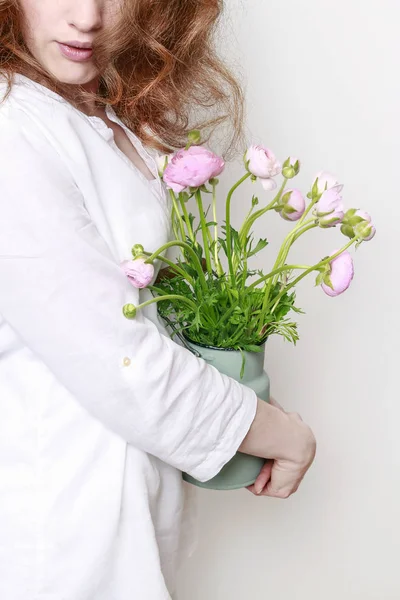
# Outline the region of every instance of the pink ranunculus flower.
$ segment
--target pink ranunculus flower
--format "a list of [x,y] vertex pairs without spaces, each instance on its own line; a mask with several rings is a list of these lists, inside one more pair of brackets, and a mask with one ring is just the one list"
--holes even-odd
[[268,148],[262,145],[252,145],[246,150],[244,159],[246,164],[248,160],[249,162],[247,169],[254,175],[261,178],[270,178],[278,175],[281,171],[281,166],[272,151]]
[[376,229],[372,222],[364,221],[359,222],[361,223],[356,224],[353,228],[354,233],[356,237],[360,240],[365,241],[370,241],[374,237],[376,233]]
[[364,210],[352,208],[346,212],[342,223],[341,230],[342,233],[351,239],[355,237],[360,241],[369,241],[376,235],[376,229],[369,214]]
[[371,228],[370,232],[364,237],[363,236],[363,241],[369,241],[375,236],[376,232],[376,228],[372,223],[370,224]]
[[319,200],[315,205],[314,211],[319,220],[320,227],[332,227],[342,222],[344,215],[344,207],[341,194],[340,193],[343,186],[339,185],[331,188],[323,192]]
[[289,221],[295,221],[301,218],[304,213],[306,206],[306,202],[300,190],[296,189],[287,190],[282,198],[283,207],[279,213],[282,218]]
[[370,223],[372,219],[371,218],[371,217],[366,211],[359,209],[358,208],[354,214],[354,216],[357,216],[365,220]]
[[[322,194],[326,190],[336,187],[341,191],[344,185],[340,185],[335,175],[325,171],[320,171],[315,177],[313,183],[312,188],[317,182],[318,194]],[[318,183],[317,180],[318,178]]]
[[[268,191],[276,188],[276,183],[271,179],[280,173],[281,173],[282,167],[280,163],[270,149],[262,145],[251,145],[246,151],[244,155],[244,161],[247,169],[251,174],[259,178],[264,189]],[[247,166],[246,164],[249,161]]]
[[262,186],[265,191],[271,191],[277,188],[277,184],[274,179],[268,178],[259,178]]
[[182,191],[187,187],[199,187],[204,184],[212,178],[217,176],[223,171],[225,164],[223,159],[202,146],[197,146],[193,145],[187,149],[182,149],[175,153],[166,168],[163,174],[163,180],[176,194]]
[[129,281],[134,287],[139,289],[144,288],[149,285],[153,278],[154,274],[154,268],[153,264],[149,263],[145,263],[146,258],[140,257],[133,260],[125,260],[121,262],[121,266]]
[[376,233],[376,229],[372,222],[371,217],[365,210],[357,209],[354,215],[365,220],[359,223],[354,226],[354,232],[360,236],[364,241],[370,241],[374,237]]
[[[352,258],[350,253],[346,250],[340,254],[330,262],[330,270],[329,277],[334,289],[325,283],[320,284],[323,290],[329,296],[334,297],[339,295],[348,289],[354,275],[354,267]],[[339,249],[332,251],[331,256],[335,254]]]

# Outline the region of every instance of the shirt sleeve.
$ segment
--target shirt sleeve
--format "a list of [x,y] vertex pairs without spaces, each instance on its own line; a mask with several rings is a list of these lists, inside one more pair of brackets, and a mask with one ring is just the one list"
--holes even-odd
[[[90,414],[131,444],[202,481],[212,478],[234,455],[248,431],[256,413],[257,396],[254,391],[225,375],[158,331],[156,325],[139,312],[133,321],[124,317],[121,309],[125,303],[139,304],[139,292],[130,284],[86,210],[82,195],[56,152],[45,139],[22,130],[14,122],[0,121],[0,312],[28,348],[39,357],[63,385]],[[130,358],[130,365],[124,365],[124,357]]]

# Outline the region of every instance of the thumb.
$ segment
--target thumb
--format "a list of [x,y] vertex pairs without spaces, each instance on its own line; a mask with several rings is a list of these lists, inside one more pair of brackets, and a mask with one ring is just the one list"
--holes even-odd
[[254,484],[246,488],[254,494],[260,494],[264,489],[270,479],[273,464],[273,460],[268,459],[263,466]]

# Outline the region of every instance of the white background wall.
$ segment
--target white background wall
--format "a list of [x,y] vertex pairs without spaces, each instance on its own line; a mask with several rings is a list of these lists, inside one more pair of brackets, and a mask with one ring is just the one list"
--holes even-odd
[[[298,290],[298,303],[308,314],[299,317],[300,342],[295,348],[277,337],[267,344],[266,367],[272,379],[272,394],[289,410],[299,411],[316,433],[319,451],[314,465],[297,494],[285,501],[254,497],[248,491],[226,492],[199,491],[201,526],[199,548],[182,571],[178,600],[235,600],[269,598],[276,600],[400,600],[400,463],[399,324],[398,320],[400,200],[398,177],[400,158],[400,49],[399,36],[400,6],[397,0],[286,0],[272,3],[265,0],[228,0],[228,54],[239,64],[247,84],[249,139],[270,146],[283,161],[288,154],[299,156],[304,166],[295,184],[306,192],[314,174],[321,169],[331,170],[345,184],[344,195],[347,207],[362,207],[373,215],[378,231],[374,241],[361,246],[354,256],[356,272],[350,291],[333,300],[315,287],[313,277],[304,280]],[[338,229],[326,231],[314,230],[298,242],[291,257],[299,263],[317,261],[345,241]],[[271,214],[255,227],[255,238],[267,236],[271,245],[260,255],[257,266],[267,269],[289,224]],[[234,202],[233,225],[238,225],[249,206],[252,193],[258,193],[262,206],[269,198],[259,184],[245,184]],[[238,179],[242,170],[238,162],[234,167],[234,176]]]

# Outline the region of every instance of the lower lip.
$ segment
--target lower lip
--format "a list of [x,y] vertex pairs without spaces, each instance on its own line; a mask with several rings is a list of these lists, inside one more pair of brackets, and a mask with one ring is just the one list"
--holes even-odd
[[78,62],[86,61],[92,57],[93,51],[92,49],[83,49],[77,48],[70,46],[64,44],[58,43],[61,53],[66,57],[71,60]]

